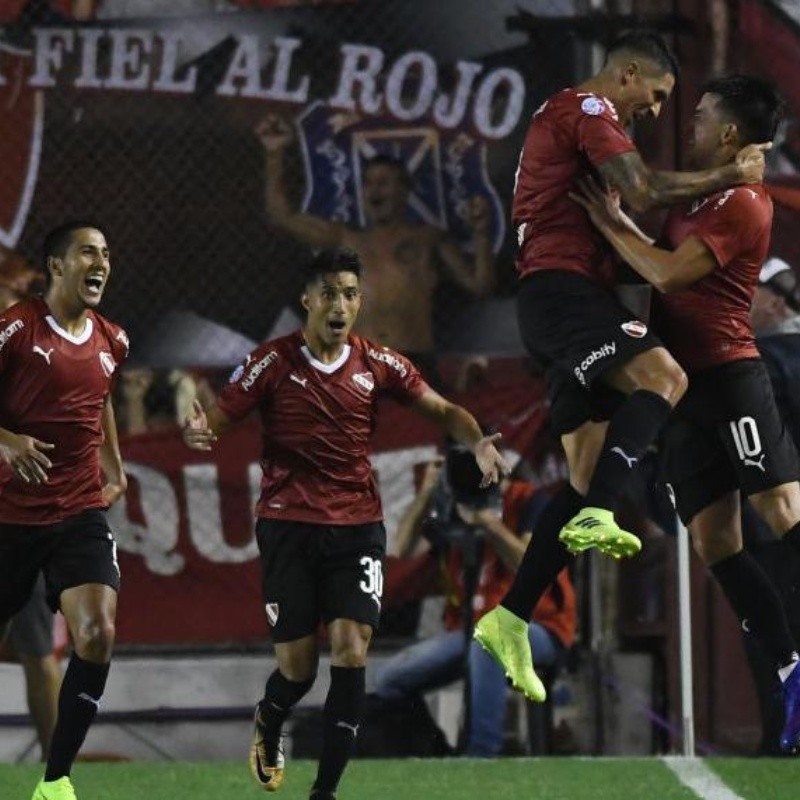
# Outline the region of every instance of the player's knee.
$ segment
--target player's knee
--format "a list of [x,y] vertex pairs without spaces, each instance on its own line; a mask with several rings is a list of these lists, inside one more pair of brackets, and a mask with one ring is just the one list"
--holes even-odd
[[75,646],[78,654],[82,659],[98,663],[104,663],[110,660],[115,638],[115,626],[113,620],[107,617],[97,617],[88,620],[81,625],[75,637]]
[[779,486],[751,496],[750,501],[775,535],[782,536],[797,524],[800,519],[800,490],[795,483]]
[[370,634],[363,629],[367,626],[356,626],[347,630],[346,634],[337,637],[332,642],[332,662],[337,666],[352,668],[365,667],[370,638]]
[[684,370],[666,350],[662,348],[648,353],[646,360],[636,365],[636,369],[632,377],[637,389],[650,391],[661,396],[674,407],[684,395],[688,387],[688,378]]
[[692,536],[692,541],[694,550],[706,566],[710,567],[719,562],[734,555],[741,550],[741,542],[734,537],[722,536],[700,536],[696,534]]

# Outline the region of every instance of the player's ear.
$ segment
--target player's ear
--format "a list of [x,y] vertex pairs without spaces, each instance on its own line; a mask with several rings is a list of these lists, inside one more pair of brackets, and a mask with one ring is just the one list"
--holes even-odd
[[310,305],[308,293],[307,291],[304,291],[300,299],[302,307],[307,311],[311,310],[310,309]]
[[63,263],[61,259],[54,256],[49,256],[47,260],[47,268],[51,275],[52,276],[63,276]]
[[738,128],[735,123],[726,123],[723,127],[720,136],[721,145],[733,147],[738,150],[740,147],[739,141]]

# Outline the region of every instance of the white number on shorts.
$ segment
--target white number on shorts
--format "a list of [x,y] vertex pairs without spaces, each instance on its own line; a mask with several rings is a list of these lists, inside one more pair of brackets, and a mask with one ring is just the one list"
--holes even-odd
[[360,564],[364,567],[364,571],[366,578],[359,583],[359,588],[368,595],[375,595],[379,598],[382,597],[383,589],[383,583],[382,564],[380,560],[365,556],[360,559]]
[[748,416],[735,421],[730,421],[730,428],[738,454],[741,460],[745,461],[749,458],[753,458],[761,453],[762,447],[759,434],[755,420]]

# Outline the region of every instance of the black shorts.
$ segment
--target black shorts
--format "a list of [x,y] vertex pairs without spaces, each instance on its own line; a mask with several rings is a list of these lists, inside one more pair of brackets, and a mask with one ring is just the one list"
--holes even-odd
[[672,488],[679,516],[687,524],[699,512],[732,491],[740,490],[748,496],[800,479],[800,464],[795,446],[776,406],[772,386],[766,369],[761,359],[747,359],[724,364],[701,372],[690,377],[688,390],[668,422],[662,436],[662,476]]
[[547,270],[533,273],[522,281],[518,297],[518,317],[522,339],[529,352],[546,369],[552,424],[559,436],[571,432],[587,421],[608,419],[623,397],[596,380],[609,370],[627,362],[640,353],[662,346],[660,340],[620,302],[614,294],[577,273],[564,270]]
[[256,532],[262,567],[262,593],[268,622],[275,642],[289,642],[315,633],[321,620],[325,625],[338,618],[353,620],[376,628],[380,617],[386,538],[384,526],[380,523],[345,526],[324,525],[262,518],[257,521]]
[[4,622],[23,608],[32,594],[35,583],[40,572],[44,574],[47,603],[54,612],[59,607],[61,593],[67,589],[87,584],[103,584],[119,591],[120,575],[116,557],[116,543],[106,520],[104,509],[90,509],[57,523],[39,526],[12,524],[0,524],[0,622]]

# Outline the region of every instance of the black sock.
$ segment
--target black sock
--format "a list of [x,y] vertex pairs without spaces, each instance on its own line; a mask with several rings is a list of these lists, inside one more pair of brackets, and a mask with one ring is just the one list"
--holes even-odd
[[316,779],[312,790],[323,794],[335,792],[342,774],[355,749],[356,738],[362,715],[365,693],[365,667],[355,668],[331,666],[331,683],[324,709],[323,746]]
[[734,611],[742,623],[743,629],[757,638],[777,667],[786,666],[794,660],[797,648],[789,628],[784,608],[771,580],[749,552],[743,550],[712,565],[710,569],[722,588]]
[[800,522],[799,522],[789,529],[783,537],[783,540],[797,552],[800,552]]
[[103,694],[109,670],[110,664],[97,664],[83,660],[73,653],[64,676],[59,696],[57,721],[53,735],[45,775],[45,781],[53,781],[69,774],[74,760],[82,744],[99,707],[99,702]]
[[268,679],[265,685],[264,697],[260,702],[258,708],[258,716],[264,727],[264,739],[268,757],[274,757],[278,747],[282,726],[294,707],[307,693],[313,685],[314,679],[299,682],[286,679],[279,669],[275,669]]
[[536,521],[532,537],[527,547],[512,584],[501,603],[504,608],[524,620],[529,620],[534,608],[542,595],[572,558],[566,548],[558,539],[561,528],[584,506],[584,499],[571,485],[565,485],[547,504]]
[[638,461],[653,442],[672,410],[670,403],[659,395],[648,390],[636,390],[616,411],[611,419],[602,450],[592,477],[586,499],[586,506],[613,510],[629,476]]

